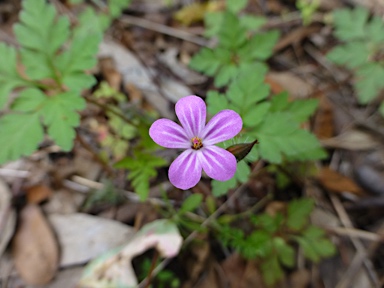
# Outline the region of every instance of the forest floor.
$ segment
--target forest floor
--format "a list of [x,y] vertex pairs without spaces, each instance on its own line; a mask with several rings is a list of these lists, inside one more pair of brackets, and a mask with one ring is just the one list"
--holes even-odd
[[[354,81],[359,78],[351,71],[330,61],[326,55],[341,42],[335,37],[330,14],[339,9],[361,7],[383,20],[384,2],[379,0],[318,0],[316,9],[307,18],[309,23],[303,24],[303,15],[293,0],[251,0],[241,12],[265,17],[262,31],[278,30],[280,35],[267,62],[269,69],[264,80],[270,87],[270,96],[287,91],[289,100],[317,99],[315,112],[300,127],[313,133],[328,155],[322,159],[303,163],[294,161],[275,164],[263,158],[246,162],[249,176],[235,184],[225,195],[213,197],[211,180],[204,175],[198,185],[186,191],[176,188],[168,181],[167,170],[178,151],[168,149],[155,152],[165,162],[143,187],[132,184],[129,167],[135,167],[131,162],[122,170],[114,165],[132,152],[147,130],[135,133],[135,123],[144,118],[148,126],[159,117],[177,120],[174,110],[176,101],[187,95],[197,95],[206,100],[208,89],[224,93],[226,88],[216,88],[213,78],[192,70],[189,64],[194,55],[204,47],[215,47],[217,39],[204,37],[204,14],[211,10],[225,10],[225,1],[217,1],[212,7],[206,4],[211,1],[134,0],[113,23],[104,36],[98,54],[98,64],[90,73],[96,77],[98,83],[83,95],[87,101],[87,108],[81,111],[81,124],[77,127],[74,148],[66,153],[47,138],[32,155],[0,166],[0,288],[33,287],[129,287],[128,283],[140,283],[140,287],[164,287],[202,288],[291,287],[359,288],[384,286],[384,149],[384,121],[378,109],[384,95],[377,89],[375,98],[367,103],[359,103]],[[269,260],[264,250],[252,251],[259,244],[258,239],[237,243],[223,240],[218,227],[230,227],[229,234],[239,232],[251,235],[255,228],[246,219],[267,214],[264,237],[274,245],[284,241],[290,243]],[[322,234],[312,241],[324,241],[325,246],[332,244],[336,251],[313,251],[295,238],[301,231],[288,235],[285,217],[277,224],[278,215],[288,216],[296,209],[301,210],[306,224],[321,228]],[[13,46],[16,42],[12,26],[18,19],[22,3],[4,0],[0,2],[0,41]],[[118,259],[111,260],[99,271],[91,270],[87,283],[79,284],[88,262],[117,247],[124,247]],[[145,224],[162,225],[161,219],[173,219],[179,230],[166,231],[146,233],[140,230]],[[64,1],[48,1],[64,14],[75,8]],[[107,286],[98,280],[110,277],[122,278],[122,286]],[[148,199],[141,201],[136,190],[144,189],[148,188]],[[171,258],[163,257],[167,248],[175,248],[177,256]],[[195,194],[203,195],[201,199],[192,197],[186,205],[184,200]],[[301,200],[310,198],[310,202],[294,202]],[[107,93],[115,96],[106,99]]]

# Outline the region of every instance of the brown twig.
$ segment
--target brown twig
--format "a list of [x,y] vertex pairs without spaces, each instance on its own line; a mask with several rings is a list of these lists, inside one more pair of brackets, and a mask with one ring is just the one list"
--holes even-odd
[[207,40],[206,40],[191,33],[177,29],[158,23],[153,22],[143,18],[128,15],[124,15],[119,18],[120,23],[127,24],[137,26],[163,34],[184,40],[204,47],[208,46]]
[[[345,288],[350,287],[353,280],[357,273],[360,269],[362,264],[364,264],[368,275],[371,281],[372,287],[380,287],[378,277],[374,272],[373,265],[369,258],[365,247],[357,237],[350,235],[350,239],[357,252],[355,256],[344,275],[339,282],[335,288]],[[343,206],[340,201],[336,196],[331,194],[330,198],[335,210],[338,215],[343,226],[347,228],[353,228],[353,224]]]
[[149,288],[153,278],[153,272],[156,266],[157,261],[159,257],[159,252],[156,250],[155,249],[151,265],[147,278],[148,279],[145,288]]

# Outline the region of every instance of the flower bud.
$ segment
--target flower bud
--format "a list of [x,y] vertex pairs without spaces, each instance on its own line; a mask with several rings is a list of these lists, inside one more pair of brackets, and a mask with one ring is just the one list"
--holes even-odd
[[246,143],[236,144],[229,147],[226,150],[233,154],[238,162],[247,156],[253,147],[254,145],[259,143],[258,140],[256,140],[250,143]]

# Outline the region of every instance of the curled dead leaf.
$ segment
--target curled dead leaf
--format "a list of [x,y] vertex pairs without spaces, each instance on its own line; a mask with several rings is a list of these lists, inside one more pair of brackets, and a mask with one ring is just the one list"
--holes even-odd
[[183,240],[175,224],[167,220],[156,220],[146,225],[121,248],[112,250],[102,255],[88,264],[79,283],[79,287],[95,288],[110,287],[136,287],[138,284],[131,262],[134,257],[144,252],[151,247],[155,247],[159,252],[162,257],[169,258],[176,256],[180,250]]
[[28,204],[20,213],[20,224],[13,239],[12,248],[12,253],[15,265],[17,270],[25,282],[32,285],[43,285],[48,283],[54,276],[58,266],[59,252],[55,237],[48,223],[39,207],[33,204]]
[[365,195],[363,191],[352,179],[343,175],[338,172],[333,170],[328,167],[323,167],[318,174],[318,178],[322,185],[327,189],[334,192],[349,192],[356,195],[360,196]]

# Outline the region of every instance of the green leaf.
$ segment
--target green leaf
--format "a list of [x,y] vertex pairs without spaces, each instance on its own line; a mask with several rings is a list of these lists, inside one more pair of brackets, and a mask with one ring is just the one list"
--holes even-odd
[[212,180],[212,192],[213,196],[218,197],[225,195],[229,190],[235,188],[237,184],[236,178],[234,177],[229,180],[225,181],[222,181]]
[[260,143],[257,145],[261,158],[265,159],[272,163],[282,163],[284,155],[289,161],[300,160],[308,160],[321,159],[327,156],[322,148],[317,138],[312,134],[305,130],[299,129],[299,124],[289,112],[275,112],[267,115],[262,123],[249,133],[253,137],[259,140]]
[[278,255],[275,254],[265,259],[261,265],[262,274],[264,280],[267,285],[272,285],[279,281],[283,276],[284,275],[281,267],[279,263]]
[[369,61],[371,52],[367,43],[363,42],[358,42],[350,42],[344,45],[338,46],[332,50],[327,54],[327,58],[333,62],[339,65],[344,65],[352,69],[360,66],[364,64]]
[[117,18],[121,14],[123,9],[128,7],[132,0],[109,0],[109,13],[112,19],[115,18]]
[[239,247],[240,252],[245,258],[252,259],[259,256],[259,257],[268,258],[270,257],[272,250],[271,234],[261,230],[252,232],[248,237],[244,239],[243,243],[240,243]]
[[356,74],[357,82],[356,80],[355,86],[358,94],[357,95],[360,103],[366,104],[377,96],[380,90],[384,88],[384,67],[377,63],[368,63],[357,69]]
[[384,27],[384,23],[382,19],[376,16],[373,16],[371,21],[366,25],[366,37],[371,40],[376,44],[382,44],[384,41],[384,32],[383,34]]
[[230,11],[235,14],[239,12],[247,6],[248,0],[226,0],[226,8]]
[[194,55],[189,64],[190,67],[195,70],[203,73],[209,76],[215,75],[218,70],[222,65],[226,63],[230,63],[231,59],[231,54],[229,50],[216,48],[218,49],[213,50],[207,48],[202,48],[198,53]]
[[279,237],[275,237],[274,239],[273,237],[273,243],[275,248],[277,252],[278,257],[281,263],[287,267],[293,268],[292,267],[294,266],[295,258],[295,252],[293,248],[286,243],[284,239]]
[[38,111],[41,107],[44,101],[46,100],[47,96],[43,94],[41,90],[34,88],[29,88],[20,92],[17,99],[14,101],[11,108],[15,111],[26,112]]
[[219,33],[223,20],[224,16],[224,12],[209,12],[204,15],[205,28],[204,35],[207,37],[211,37],[216,35]]
[[246,47],[252,52],[250,54],[253,59],[261,60],[265,60],[269,58],[273,53],[273,49],[276,44],[279,37],[279,33],[277,30],[273,30],[268,32],[255,34],[248,42]]
[[92,35],[94,33],[97,34],[101,34],[103,33],[105,29],[107,29],[109,25],[111,20],[107,15],[101,14],[97,14],[93,8],[89,7],[85,7],[84,11],[81,12],[78,17],[78,25],[76,28],[76,34],[80,37],[81,34],[84,38],[85,37],[90,34],[90,30]]
[[312,211],[314,207],[314,202],[312,199],[306,198],[301,198],[303,199],[299,199],[291,201],[288,206],[287,217],[287,227],[293,230],[299,230],[301,229],[308,223],[310,214]]
[[264,80],[267,69],[263,64],[257,63],[253,65],[241,71],[241,72],[235,80],[229,87],[226,96],[230,100],[232,104],[239,108],[239,112],[242,117],[242,112],[248,110],[250,105],[254,104],[264,99],[268,96],[269,92],[269,86],[263,82]]
[[289,98],[288,92],[284,91],[285,92],[282,92],[273,96],[271,100],[271,106],[270,110],[271,112],[275,112],[282,111],[286,109],[288,105],[288,96]]
[[201,194],[193,194],[184,200],[178,212],[180,214],[182,214],[186,212],[190,212],[196,209],[201,203],[203,198]]
[[296,100],[289,103],[285,110],[285,111],[289,111],[295,120],[301,123],[307,121],[310,116],[315,112],[318,106],[318,102],[320,102],[316,99],[303,99],[301,100]]
[[238,73],[238,67],[234,64],[226,64],[228,65],[223,65],[219,70],[216,76],[215,75],[215,79],[214,83],[216,87],[222,87],[230,82],[230,80],[234,78]]
[[313,226],[309,226],[304,232],[301,237],[295,237],[295,240],[299,243],[303,250],[305,256],[309,259],[317,263],[321,258],[325,257],[329,257],[335,254],[336,250],[334,245],[329,239],[325,238],[325,234],[323,230],[317,227]]
[[131,185],[133,186],[135,191],[139,196],[140,200],[143,201],[147,199],[149,191],[149,183],[150,179],[156,176],[157,172],[156,168],[166,165],[167,163],[164,159],[151,154],[152,153],[144,153],[136,151],[132,157],[127,157],[115,164],[115,168],[122,168],[129,169],[130,171],[127,177],[131,181]]
[[359,6],[352,10],[348,9],[336,10],[333,15],[336,28],[335,35],[340,39],[345,41],[359,39],[363,39],[365,36],[365,25],[368,19],[369,13],[367,9],[362,7],[363,6]]
[[2,109],[8,100],[10,92],[14,89],[23,86],[27,84],[19,75],[17,71],[17,57],[16,50],[12,47],[9,46],[4,43],[0,43],[0,64],[1,62],[0,69],[0,109]]
[[227,98],[223,95],[216,91],[208,91],[206,100],[208,113],[212,115],[214,115],[219,112],[225,109],[228,109],[228,102]]
[[221,28],[218,35],[219,39],[219,45],[228,49],[233,50],[239,47],[246,42],[246,29],[240,25],[238,17],[234,14],[227,11],[224,15]]
[[51,56],[61,47],[68,38],[69,34],[69,21],[67,17],[63,16],[58,17],[55,9],[52,5],[47,3],[43,0],[23,0],[23,9],[19,17],[21,22],[14,26],[14,31],[17,39],[23,47],[40,52]]
[[263,121],[265,116],[266,116],[270,109],[271,104],[268,102],[263,102],[255,105],[250,106],[243,114],[243,118],[242,116],[244,126],[247,127],[254,127],[256,126]]
[[75,137],[75,132],[74,128],[79,125],[80,117],[76,111],[81,110],[85,108],[85,102],[83,98],[71,92],[66,92],[47,98],[44,103],[41,111],[41,115],[43,118],[44,124],[48,126],[48,134],[62,149],[69,151],[73,146],[73,141]]
[[240,161],[237,165],[237,169],[234,178],[235,178],[241,183],[246,183],[251,172],[251,170],[247,163],[244,161]]
[[22,156],[28,155],[35,151],[39,143],[43,140],[44,136],[43,130],[40,123],[39,116],[36,112],[35,114],[9,114],[0,118],[0,134],[7,137],[0,137],[0,144],[1,148],[0,155],[0,163],[3,163],[20,158]]
[[297,237],[296,240],[299,244],[302,249],[305,256],[307,258],[315,262],[318,262],[320,259],[320,254],[319,256],[315,248],[313,247],[312,242],[302,237]]
[[95,66],[97,59],[96,55],[101,38],[100,37],[102,36],[96,33],[91,33],[90,37],[85,37],[82,35],[77,35],[73,40],[68,50],[62,53],[58,56],[55,64],[61,73],[62,74],[63,82],[68,88],[74,91],[80,91],[90,87],[94,82],[94,77],[84,74],[84,71],[92,68]]
[[384,117],[384,102],[381,102],[380,107],[379,105],[379,110],[380,114]]
[[252,217],[251,220],[254,225],[259,228],[259,227],[263,230],[264,230],[270,234],[275,233],[281,228],[283,221],[283,216],[281,213],[277,213],[274,217],[266,213],[263,213]]
[[257,16],[251,15],[245,15],[240,18],[240,24],[244,27],[249,31],[255,31],[262,27],[265,23],[266,25],[267,19],[264,17]]
[[54,79],[56,77],[52,63],[49,57],[41,52],[22,48],[20,52],[22,62],[25,68],[26,73],[31,80],[37,80],[41,79],[50,78]]
[[95,84],[96,80],[94,76],[86,74],[83,72],[74,72],[74,73],[63,75],[62,80],[67,89],[69,88],[70,89],[75,92],[80,93],[81,91],[82,90],[90,87],[94,84]]

